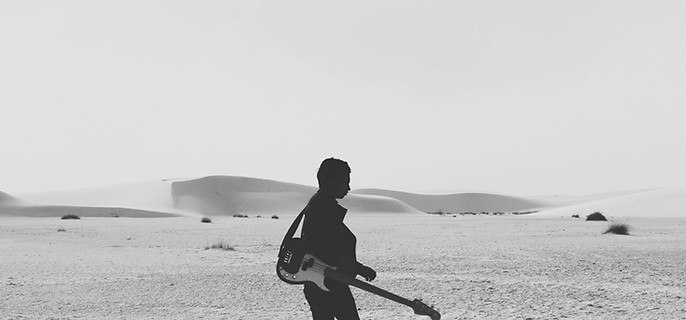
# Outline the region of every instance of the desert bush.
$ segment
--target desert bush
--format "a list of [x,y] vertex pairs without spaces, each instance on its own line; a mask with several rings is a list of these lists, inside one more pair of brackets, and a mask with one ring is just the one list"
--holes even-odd
[[212,222],[211,218],[207,217],[202,217],[201,220],[202,223],[210,223]]
[[629,231],[630,231],[631,227],[626,224],[620,223],[612,223],[608,228],[603,234],[611,233],[621,235],[630,235]]
[[448,215],[452,213],[448,212],[445,212],[441,210],[437,210],[439,211],[429,212],[426,213],[434,215],[439,215],[443,216],[444,215]]
[[586,221],[607,221],[607,218],[600,212],[595,212],[586,216]]
[[205,248],[205,250],[214,249],[218,249],[228,251],[235,251],[235,248],[226,242],[222,240],[220,240],[210,245],[206,245]]
[[512,215],[526,215],[536,213],[539,211],[532,210],[532,211],[513,212],[512,211]]
[[242,218],[248,218],[248,216],[247,215],[239,214],[234,214],[233,217]]
[[77,215],[73,214],[68,214],[61,217],[62,220],[75,219],[79,219],[81,218]]
[[279,219],[278,215],[274,215],[270,218],[273,219]]

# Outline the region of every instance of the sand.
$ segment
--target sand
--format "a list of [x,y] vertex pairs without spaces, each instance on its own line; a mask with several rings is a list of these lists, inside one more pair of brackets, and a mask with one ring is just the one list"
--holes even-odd
[[[162,180],[98,188],[25,195],[0,194],[0,319],[308,319],[309,312],[300,286],[282,283],[275,274],[275,261],[280,240],[315,188],[270,180],[227,176],[217,176],[194,179]],[[350,209],[346,221],[358,238],[358,259],[379,272],[374,284],[409,299],[421,298],[437,307],[445,319],[685,319],[686,309],[686,188],[666,188],[577,196],[546,196],[526,197],[473,192],[447,195],[421,195],[377,189],[359,190],[340,202]],[[429,319],[414,315],[410,308],[354,288],[362,319]],[[603,234],[610,223],[625,223],[631,227],[631,236]],[[526,215],[463,215],[459,212],[505,212],[516,211],[537,211]],[[601,210],[611,222],[586,222],[583,216]],[[60,220],[63,214],[78,214],[81,220]],[[449,215],[429,215],[427,211],[454,211]],[[232,250],[206,249],[220,243]],[[212,223],[200,223],[204,216],[211,218]]]
[[[680,319],[686,313],[685,274],[686,220],[633,218],[626,221],[634,228],[632,236],[602,234],[608,223],[556,218],[490,217],[401,216],[358,214],[346,219],[357,235],[359,259],[377,270],[378,277],[374,284],[410,299],[420,298],[439,309],[445,319]],[[79,220],[4,217],[0,219],[0,288],[0,319],[308,319],[308,309],[299,286],[282,283],[273,272],[277,247],[293,216],[277,219],[252,217],[248,218],[214,217],[212,224],[188,217],[162,218],[83,218]],[[412,309],[354,288],[362,319],[429,319],[413,315]],[[230,244],[234,250],[204,249],[220,240]]]

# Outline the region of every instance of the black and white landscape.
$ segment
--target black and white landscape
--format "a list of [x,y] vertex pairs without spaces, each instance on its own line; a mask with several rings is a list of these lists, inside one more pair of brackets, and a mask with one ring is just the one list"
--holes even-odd
[[[323,159],[337,157],[350,163],[352,191],[339,203],[349,209],[346,222],[358,237],[358,257],[379,272],[374,284],[410,299],[420,298],[440,311],[444,319],[682,319],[686,313],[686,256],[686,124],[686,0],[532,1],[464,1],[368,0],[330,1],[53,0],[0,1],[0,319],[306,319],[310,316],[301,287],[280,282],[275,272],[278,247],[289,225],[317,189],[316,170]],[[410,308],[353,288],[362,319],[416,319]]]
[[[126,318],[302,319],[309,315],[300,287],[279,282],[274,270],[276,254],[283,234],[315,188],[297,184],[236,176],[214,176],[195,179],[178,179],[48,193],[26,194],[19,198],[3,193],[0,202],[0,254],[3,258],[1,305],[6,318]],[[555,196],[526,198],[495,194],[471,193],[424,195],[377,189],[354,191],[341,202],[351,209],[346,221],[359,237],[359,258],[374,266],[380,274],[374,284],[407,297],[420,298],[435,305],[446,319],[495,318],[501,319],[602,318],[679,318],[684,312],[684,257],[681,253],[686,245],[686,189],[670,188],[574,197]],[[360,290],[356,294],[363,319],[412,318],[412,310]],[[629,226],[629,236],[605,233],[613,224]],[[586,221],[586,216],[600,210],[610,221]],[[81,219],[59,219],[68,214],[76,215]]]

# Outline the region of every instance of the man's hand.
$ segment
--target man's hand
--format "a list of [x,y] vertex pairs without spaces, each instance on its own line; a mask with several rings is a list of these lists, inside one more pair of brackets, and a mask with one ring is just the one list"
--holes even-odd
[[371,281],[375,279],[377,274],[376,273],[372,268],[362,265],[360,265],[358,272],[359,275],[363,277],[368,281]]

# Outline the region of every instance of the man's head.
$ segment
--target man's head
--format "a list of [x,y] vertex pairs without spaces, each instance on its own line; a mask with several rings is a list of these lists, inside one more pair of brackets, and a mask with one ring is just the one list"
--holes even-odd
[[345,197],[350,189],[350,175],[351,171],[346,161],[334,158],[328,158],[323,161],[320,166],[317,174],[317,178],[319,183],[319,189],[334,196],[336,198],[341,198]]

